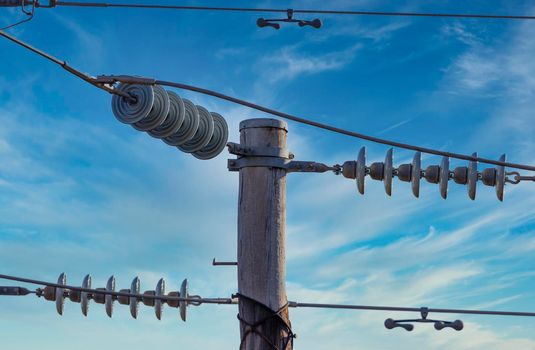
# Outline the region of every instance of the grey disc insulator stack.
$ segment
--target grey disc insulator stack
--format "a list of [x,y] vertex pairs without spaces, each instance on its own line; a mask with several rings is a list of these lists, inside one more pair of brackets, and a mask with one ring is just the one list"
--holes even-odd
[[[438,184],[441,197],[446,199],[448,194],[448,187],[450,179],[458,184],[467,185],[469,198],[475,200],[477,182],[480,181],[487,186],[495,187],[498,199],[503,202],[506,177],[505,167],[501,166],[485,169],[479,173],[477,169],[477,162],[471,160],[467,167],[460,167],[450,170],[450,161],[449,157],[443,157],[440,165],[431,165],[423,170],[421,166],[421,152],[416,152],[410,164],[402,164],[397,168],[393,168],[393,149],[388,150],[384,162],[376,162],[367,167],[366,162],[366,150],[363,146],[358,154],[356,161],[345,162],[342,167],[342,173],[344,177],[356,180],[358,192],[363,195],[365,191],[365,179],[367,175],[375,180],[384,182],[385,191],[389,197],[392,193],[392,177],[396,177],[401,181],[411,183],[413,195],[418,198],[420,193],[420,179],[424,178],[428,183]],[[502,155],[499,160],[504,163],[507,155]],[[477,158],[477,152],[472,155]]]
[[190,100],[180,98],[177,94],[165,90],[159,85],[152,86],[148,85],[124,84],[119,84],[117,89],[130,94],[134,99],[128,100],[115,94],[112,99],[112,110],[117,119],[123,123],[130,124],[139,131],[144,131],[153,137],[161,139],[167,144],[175,147],[184,152],[189,153],[199,159],[210,159],[215,157],[223,151],[228,141],[228,127],[224,118],[219,114],[207,111],[204,107],[193,104]]
[[[159,280],[155,289],[140,293],[140,279],[137,277],[134,278],[129,289],[121,289],[119,293],[134,294],[139,296],[120,296],[108,294],[110,292],[115,292],[116,284],[115,277],[111,276],[107,281],[105,288],[96,288],[94,292],[82,292],[78,290],[71,290],[66,288],[46,286],[43,290],[43,295],[45,299],[55,303],[58,314],[63,315],[64,303],[66,298],[73,302],[80,303],[83,315],[87,317],[88,313],[90,300],[94,301],[98,304],[104,304],[107,315],[111,318],[113,314],[115,301],[122,305],[128,305],[131,316],[135,319],[137,318],[139,309],[139,302],[147,306],[153,307],[157,319],[161,320],[164,306],[166,303],[170,307],[179,309],[180,318],[185,322],[187,318],[187,309],[189,305],[199,306],[201,297],[197,295],[189,295],[187,278],[183,280],[179,291],[173,291],[166,295],[165,292],[166,284],[163,278]],[[82,284],[82,288],[91,290],[92,280],[90,275],[86,275]],[[67,286],[67,281],[66,274],[62,273],[58,279],[58,285]],[[190,300],[162,300],[157,297],[171,297],[188,299]]]

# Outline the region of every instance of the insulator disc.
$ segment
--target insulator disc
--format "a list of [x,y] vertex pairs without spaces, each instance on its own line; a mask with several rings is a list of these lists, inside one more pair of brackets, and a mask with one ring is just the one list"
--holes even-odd
[[[180,316],[183,321],[186,322],[187,316],[187,308],[188,302],[186,301],[180,301],[179,304]],[[183,298],[188,298],[189,294],[188,282],[187,279],[184,279],[181,286],[180,291],[180,297]]]
[[[156,316],[158,320],[161,320],[161,316],[163,311],[163,307],[164,303],[161,299],[155,299],[155,302],[154,307]],[[165,282],[163,278],[158,281],[155,292],[156,297],[157,296],[165,296]]]
[[[63,315],[64,303],[64,298],[65,300],[64,293],[64,288],[56,288],[55,291],[55,299],[56,309],[59,315]],[[66,285],[66,275],[65,273],[61,273],[58,279],[57,284],[64,285]]]
[[208,144],[200,150],[193,153],[193,156],[199,159],[204,160],[215,158],[217,156],[223,151],[227,143],[228,139],[228,126],[225,119],[219,114],[214,112],[210,112],[213,119],[214,125],[214,129],[213,134]]
[[356,181],[357,189],[362,196],[365,192],[365,187],[366,165],[366,148],[362,147],[359,152],[356,165]]
[[186,99],[182,99],[185,109],[184,120],[178,131],[168,137],[162,139],[165,143],[171,146],[178,146],[183,144],[187,142],[193,138],[197,131],[199,127],[200,121],[199,112],[196,106],[190,101]]
[[392,192],[393,167],[393,150],[392,148],[387,151],[387,153],[385,158],[384,169],[384,174],[383,179],[384,177],[384,182],[385,190],[388,196],[391,196]]
[[[88,293],[86,292],[81,292],[81,309],[84,316],[88,315],[89,306],[89,302]],[[91,285],[92,279],[90,275],[89,274],[84,277],[82,284],[82,288],[84,288],[91,289]]]
[[[111,318],[113,313],[113,306],[114,300],[112,295],[106,293],[105,298],[105,307],[107,315]],[[115,278],[116,277],[112,276],[108,279],[106,287],[106,291],[110,291],[114,292],[115,290]]]
[[448,157],[443,157],[441,163],[439,181],[439,185],[440,193],[443,199],[447,198],[448,189],[449,175],[449,166],[450,162]]
[[214,121],[210,113],[204,107],[200,106],[196,106],[198,110],[199,114],[199,127],[193,138],[187,142],[181,145],[177,146],[181,151],[188,153],[192,153],[200,150],[206,146],[209,142],[213,134],[214,130]]
[[420,196],[420,179],[422,171],[422,155],[419,151],[414,154],[414,158],[412,158],[412,168],[411,181],[412,193],[414,197],[419,198]]
[[[470,161],[468,166],[467,185],[468,193],[469,197],[471,200],[475,200],[476,196],[476,192],[478,177],[477,165],[477,161]],[[473,153],[472,156],[474,157],[478,157],[477,153]]]
[[122,97],[117,95],[113,95],[112,100],[112,110],[116,118],[121,122],[127,124],[132,124],[138,122],[148,116],[153,106],[154,100],[154,92],[152,86],[146,85],[139,85],[123,84],[121,83],[116,89],[128,93],[136,98],[136,102],[128,101]]
[[185,117],[185,108],[183,100],[175,93],[170,91],[166,91],[169,99],[169,111],[166,118],[159,126],[148,131],[148,134],[156,138],[162,139],[170,136],[177,132],[183,124]]
[[159,85],[153,86],[154,94],[154,101],[153,106],[148,116],[140,120],[140,121],[131,125],[135,128],[140,131],[146,131],[151,130],[156,128],[162,124],[166,118],[169,112],[170,104],[169,98],[167,92]]
[[[497,166],[496,169],[496,192],[497,196],[500,201],[503,201],[504,197],[505,185],[505,167],[503,166]],[[499,161],[504,162],[506,161],[506,154],[504,154],[500,157]]]
[[[135,297],[130,297],[130,301],[129,305],[131,316],[135,319],[137,318],[138,312],[138,306],[139,300]],[[130,292],[133,294],[139,294],[140,292],[140,279],[137,277],[135,277],[132,282],[131,285]]]

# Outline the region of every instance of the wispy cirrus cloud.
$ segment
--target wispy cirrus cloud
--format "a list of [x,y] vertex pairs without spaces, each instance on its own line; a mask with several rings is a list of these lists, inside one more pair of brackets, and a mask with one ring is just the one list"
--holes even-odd
[[284,80],[291,80],[299,76],[307,75],[318,74],[328,71],[338,70],[342,69],[353,61],[358,51],[363,46],[360,44],[355,44],[343,50],[324,53],[318,53],[314,54],[301,52],[300,45],[283,47],[271,56],[262,60],[260,64],[261,69],[264,71],[263,75],[272,83]]

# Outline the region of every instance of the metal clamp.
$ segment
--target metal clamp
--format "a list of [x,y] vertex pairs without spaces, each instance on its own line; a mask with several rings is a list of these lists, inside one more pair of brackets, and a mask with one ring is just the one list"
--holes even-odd
[[507,172],[506,174],[507,176],[512,175],[514,175],[512,180],[507,177],[506,178],[505,182],[516,185],[517,184],[518,184],[522,181],[531,181],[535,182],[535,176],[523,176],[518,172],[516,171],[512,171],[514,172]]
[[311,161],[292,161],[288,159],[275,157],[245,157],[241,158],[228,160],[228,167],[229,171],[238,171],[243,168],[248,167],[263,167],[278,168],[286,170],[288,173],[297,172],[304,172],[323,173],[329,171],[333,171],[336,175],[341,171],[341,167],[337,165],[333,166],[328,166],[324,164]]
[[253,147],[243,146],[237,143],[229,142],[227,145],[229,153],[240,156],[268,157],[275,157],[289,159],[293,159],[294,155],[290,151],[285,148],[271,147]]

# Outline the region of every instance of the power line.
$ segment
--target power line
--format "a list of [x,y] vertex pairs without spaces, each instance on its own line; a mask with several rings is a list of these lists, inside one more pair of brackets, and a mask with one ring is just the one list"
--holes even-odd
[[22,41],[0,30],[0,35],[25,48],[41,56],[54,63],[60,65],[64,69],[73,75],[85,81],[94,86],[104,90],[110,93],[124,97],[129,98],[130,96],[118,90],[109,88],[105,86],[94,83],[94,78],[84,73],[69,66],[67,62],[59,59]]
[[[290,307],[300,308],[298,307],[311,308],[342,309],[357,310],[382,311],[416,312],[420,312],[422,308],[401,307],[379,306],[353,305],[331,304],[306,303],[290,302]],[[535,312],[523,312],[501,311],[476,310],[456,309],[432,308],[426,308],[429,312],[436,313],[465,314],[483,315],[506,316],[529,317],[535,317]]]
[[210,304],[233,304],[232,299],[228,298],[204,298],[190,297],[192,298],[185,297],[161,296],[146,294],[141,294],[118,291],[113,291],[101,289],[94,289],[49,282],[32,279],[21,277],[0,274],[0,279],[4,279],[37,285],[46,286],[57,288],[74,290],[75,291],[96,294],[110,295],[116,297],[141,298],[166,301],[177,301],[196,302]]
[[336,133],[372,142],[424,153],[463,160],[483,163],[506,167],[531,171],[535,171],[535,166],[513,163],[450,152],[384,139],[340,128],[293,115],[263,106],[241,99],[230,96],[211,90],[186,84],[153,79],[128,76],[100,76],[96,78],[90,76],[70,66],[64,61],[58,59],[4,32],[0,31],[0,35],[33,52],[59,65],[70,73],[96,87],[104,90],[109,93],[118,95],[128,99],[133,99],[133,97],[124,92],[114,88],[113,85],[117,82],[132,84],[151,85],[157,84],[191,91],[207,95],[245,106],[259,111],[304,124]]
[[[293,9],[293,13],[312,14],[338,15],[373,16],[408,17],[449,18],[495,19],[518,20],[534,20],[535,16],[521,15],[497,15],[493,14],[461,13],[431,13],[415,12],[361,11],[330,10],[308,9]],[[169,5],[147,4],[121,4],[115,3],[93,2],[87,3],[83,2],[57,1],[54,5],[59,6],[71,7],[116,8],[158,9],[169,10],[211,11],[224,12],[275,13],[286,13],[288,9],[268,8],[223,7],[201,6],[185,6]]]
[[37,3],[34,2],[30,5],[32,5],[31,10],[26,10],[24,1],[21,1],[20,8],[22,13],[28,16],[24,19],[10,25],[0,28],[0,31],[6,30],[17,26],[30,21],[33,19]]
[[[431,313],[464,314],[495,316],[535,317],[535,312],[498,311],[492,310],[454,309],[440,308],[424,308],[389,306],[357,305],[345,304],[305,303],[291,301],[287,305],[292,308],[311,308],[334,309],[340,309],[370,311],[416,312],[420,312],[425,310]],[[94,289],[75,286],[38,280],[15,276],[0,274],[0,279],[22,282],[31,284],[71,290],[87,293],[109,295],[116,297],[141,298],[165,301],[177,301],[194,302],[208,304],[222,304],[235,305],[237,300],[241,297],[248,298],[239,294],[234,295],[230,298],[203,298],[193,297],[189,298],[169,296],[162,296],[147,294],[141,294],[126,292],[101,289]],[[20,295],[25,295],[33,292]]]

